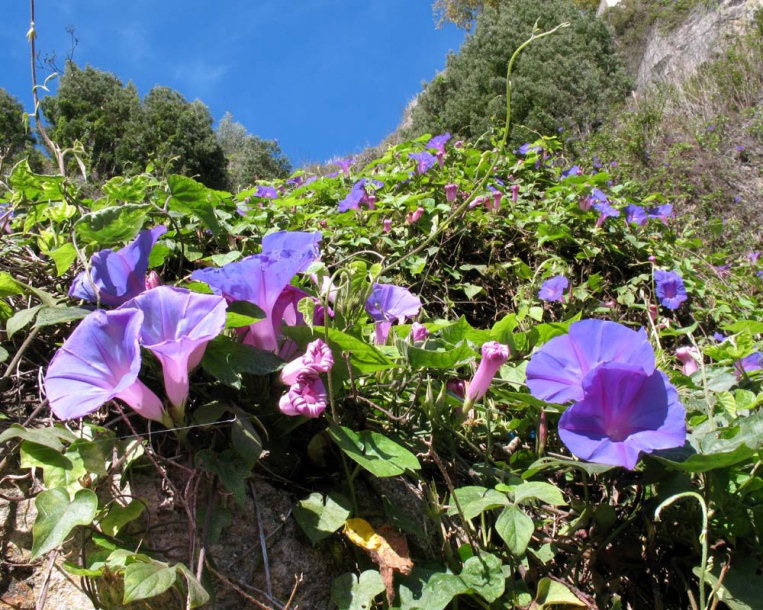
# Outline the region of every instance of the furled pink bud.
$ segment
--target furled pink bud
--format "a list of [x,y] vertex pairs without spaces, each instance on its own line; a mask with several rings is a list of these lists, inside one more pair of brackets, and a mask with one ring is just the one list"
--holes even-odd
[[690,376],[699,369],[698,360],[700,356],[698,351],[692,347],[682,347],[677,349],[675,353],[676,357],[682,364],[681,370],[684,375]]
[[492,205],[488,200],[486,203],[488,211],[492,211],[496,212],[500,210],[501,200],[504,194],[500,191],[497,190],[493,192]]
[[152,270],[147,275],[145,281],[145,286],[146,290],[152,289],[162,285],[161,279],[160,278],[156,271]]
[[366,200],[367,200],[368,209],[371,210],[375,209],[375,205],[377,201],[377,197],[372,193],[367,196]]
[[427,328],[422,324],[418,322],[413,322],[411,329],[411,338],[414,343],[426,340],[430,334]]
[[475,208],[484,203],[486,199],[484,196],[479,196],[474,199],[470,204],[469,202],[468,208],[471,209]]
[[298,379],[281,398],[279,402],[279,408],[283,414],[290,416],[300,415],[313,418],[319,417],[326,407],[328,398],[325,387],[320,378],[307,375],[300,375]]
[[579,203],[579,208],[583,211],[589,211],[593,205],[594,201],[593,197],[588,196],[584,196],[579,199],[578,205]]
[[517,202],[520,188],[518,184],[513,184],[515,185],[511,185],[512,200],[513,204]]
[[447,390],[459,398],[463,399],[465,397],[466,389],[466,381],[459,379],[457,380],[451,380],[447,382],[446,386]]
[[319,373],[326,373],[330,371],[334,364],[333,355],[329,347],[321,339],[318,339],[308,344],[304,355],[288,363],[281,371],[281,379],[284,384],[291,385],[298,383],[300,376],[312,376],[317,377]]
[[383,232],[388,234],[391,230],[392,226],[392,220],[390,219],[384,219],[383,222]]
[[410,224],[416,223],[420,218],[424,212],[424,208],[418,207],[416,211],[407,213],[409,214],[406,217],[406,222]]
[[466,402],[469,406],[481,398],[487,391],[495,375],[501,366],[506,363],[510,355],[508,346],[499,343],[495,341],[486,342],[482,347],[482,359],[476,372],[473,378],[467,386],[466,397]]
[[452,183],[445,185],[446,200],[450,203],[454,202],[456,200],[458,189],[458,185]]

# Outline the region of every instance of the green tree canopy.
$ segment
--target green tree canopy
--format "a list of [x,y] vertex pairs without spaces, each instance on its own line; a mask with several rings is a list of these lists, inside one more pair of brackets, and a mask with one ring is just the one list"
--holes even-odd
[[277,142],[272,140],[264,140],[248,133],[245,127],[240,123],[234,121],[232,115],[228,112],[223,117],[218,125],[217,134],[218,141],[223,150],[228,161],[228,174],[230,190],[235,192],[253,184],[258,179],[284,178],[291,173],[291,165],[288,159],[281,150]]
[[0,166],[7,169],[24,157],[30,157],[30,162],[37,168],[40,164],[41,154],[34,149],[35,139],[28,130],[23,119],[25,113],[22,104],[5,90],[0,87]]
[[560,128],[586,132],[594,126],[613,101],[623,98],[629,90],[629,84],[620,58],[615,49],[611,30],[591,12],[582,10],[571,0],[512,0],[501,3],[498,9],[485,7],[477,19],[474,33],[467,38],[460,52],[449,56],[445,70],[424,88],[411,112],[410,135],[449,132],[463,137],[476,138],[505,122],[507,63],[517,47],[530,37],[535,23],[544,31],[564,22],[572,25],[527,47],[516,61],[512,78],[512,143],[536,139],[536,134],[554,133]]

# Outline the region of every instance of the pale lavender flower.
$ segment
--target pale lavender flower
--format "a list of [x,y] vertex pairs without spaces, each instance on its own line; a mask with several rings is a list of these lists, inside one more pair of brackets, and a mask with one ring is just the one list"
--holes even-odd
[[582,173],[578,165],[574,165],[567,170],[566,170],[561,173],[561,179],[565,179],[571,176],[577,176]]
[[404,323],[405,319],[415,317],[421,309],[420,299],[409,292],[406,288],[388,284],[377,284],[373,285],[372,292],[365,304],[366,311],[376,324],[376,342],[382,345],[386,343],[391,325],[394,321]]
[[749,253],[748,252],[747,256],[751,263],[756,264],[757,264],[759,258],[761,254],[761,252],[757,251],[753,251]]
[[437,160],[437,158],[430,153],[425,151],[418,153],[409,153],[409,157],[417,162],[416,173],[420,175],[426,173],[434,165]]
[[140,330],[140,343],[155,355],[162,365],[165,388],[168,397],[181,415],[189,392],[189,374],[201,361],[208,342],[220,334],[225,327],[227,305],[225,299],[219,296],[195,293],[186,289],[161,286],[145,292],[121,307],[125,309],[139,309],[145,315]]
[[521,145],[516,152],[522,155],[526,155],[530,153],[538,153],[542,151],[542,149],[540,146],[531,144],[526,142],[525,144]]
[[383,231],[384,233],[388,233],[391,231],[392,227],[392,219],[384,219],[383,222]]
[[406,216],[406,223],[413,224],[417,222],[421,217],[425,211],[423,207],[419,207],[413,212],[409,212]]
[[412,342],[417,343],[426,340],[430,335],[429,330],[422,324],[418,322],[414,322],[411,327],[411,332],[410,334]]
[[507,362],[510,354],[509,347],[494,341],[486,342],[482,347],[482,359],[474,376],[467,386],[465,397],[465,404],[467,408],[482,397],[487,391],[491,384],[494,377],[502,365]]
[[503,195],[501,191],[497,190],[493,190],[492,197],[492,204],[489,198],[486,202],[486,204],[488,211],[497,212],[500,210],[501,202]]
[[144,316],[142,311],[135,309],[126,309],[111,311],[97,310],[85,317],[57,352],[51,361],[44,379],[44,388],[54,414],[61,419],[80,418],[95,411],[109,400],[120,399],[145,418],[168,423],[161,400],[138,379],[141,365],[139,335]]
[[345,198],[339,202],[338,211],[343,212],[353,209],[358,209],[361,203],[369,204],[369,195],[374,194],[375,190],[384,186],[383,182],[376,180],[363,178],[354,184],[351,190]]
[[561,275],[546,280],[543,284],[538,294],[539,299],[551,302],[564,302],[564,291],[569,287],[569,282],[567,278]]
[[350,167],[354,164],[355,160],[352,156],[348,158],[336,158],[331,160],[330,163],[338,166],[346,177],[349,177],[350,173]]
[[673,211],[673,207],[670,203],[658,206],[652,207],[647,210],[648,217],[652,219],[656,219],[660,220],[663,224],[667,224],[667,220],[672,216]]
[[445,153],[445,145],[447,141],[451,139],[451,133],[445,133],[440,135],[432,137],[427,144],[427,148],[434,149],[440,152]]
[[663,306],[669,309],[674,310],[680,307],[681,303],[687,300],[688,296],[682,279],[680,275],[672,271],[654,270],[654,278],[656,286],[656,294]]
[[167,227],[160,225],[152,229],[141,231],[134,241],[116,252],[110,249],[99,251],[90,260],[90,278],[84,271],[77,275],[69,291],[70,296],[93,302],[99,299],[102,304],[109,306],[118,306],[146,290],[146,276],[150,252],[158,239],[167,232]]
[[255,196],[264,198],[275,199],[278,197],[278,193],[274,186],[258,186],[255,192]]

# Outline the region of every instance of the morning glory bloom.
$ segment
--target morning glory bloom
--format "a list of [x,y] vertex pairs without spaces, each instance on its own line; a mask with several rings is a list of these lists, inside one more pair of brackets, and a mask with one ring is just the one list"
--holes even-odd
[[44,379],[44,388],[54,414],[61,419],[80,418],[95,411],[109,400],[119,399],[126,403],[145,418],[171,424],[165,416],[161,400],[138,379],[141,363],[139,341],[140,328],[144,320],[143,312],[135,308],[111,311],[97,310],[86,316],[56,353],[51,361]]
[[451,134],[446,132],[446,133],[436,136],[432,137],[427,144],[427,148],[436,150],[441,153],[445,152],[445,145],[450,138],[451,140]]
[[445,185],[445,189],[446,197],[447,202],[451,203],[455,201],[457,196],[458,188],[457,184],[450,183]]
[[123,305],[122,309],[137,309],[143,312],[143,322],[140,329],[140,343],[155,355],[162,365],[166,393],[170,401],[178,410],[179,419],[189,392],[189,372],[200,363],[208,342],[220,334],[225,327],[227,302],[220,296],[195,293],[186,289],[163,286],[146,292]]
[[564,291],[569,287],[569,282],[566,277],[559,275],[546,280],[543,284],[538,294],[538,298],[551,302],[564,302]]
[[420,175],[425,173],[434,165],[437,160],[437,158],[430,153],[425,151],[418,153],[409,153],[409,157],[417,162],[416,173]]
[[744,373],[749,373],[758,370],[763,369],[763,353],[757,351],[745,357],[735,363],[734,367],[736,371],[737,379],[740,379]]
[[641,226],[647,225],[648,220],[648,216],[646,211],[642,207],[632,204],[630,204],[624,208],[626,221],[630,224],[635,224]]
[[392,227],[392,219],[384,219],[383,222],[383,231],[384,233],[388,233],[391,231]]
[[338,211],[343,212],[353,209],[358,209],[361,203],[369,204],[369,194],[373,194],[375,190],[384,186],[382,181],[363,178],[354,184],[350,192],[343,200],[339,202]]
[[608,202],[608,198],[601,190],[597,188],[593,188],[591,195],[592,199],[597,202],[604,203]]
[[571,176],[577,176],[582,173],[578,165],[574,165],[567,170],[566,170],[561,173],[561,179],[565,179]]
[[[254,303],[265,312],[266,319],[260,320],[249,326],[243,342],[270,351],[277,352],[281,335],[280,329],[283,319],[278,313],[286,310],[279,306],[279,299],[297,273],[305,270],[317,257],[317,244],[319,233],[314,234],[286,235],[274,234],[263,239],[263,254],[256,255],[228,264],[221,268],[208,268],[195,271],[190,275],[192,279],[207,283],[216,294],[220,294],[229,301],[242,300]],[[273,250],[269,248],[276,245],[284,247],[282,251]]]
[[393,285],[374,283],[372,291],[365,304],[366,311],[376,324],[376,342],[381,345],[386,344],[390,327],[395,320],[403,324],[405,319],[415,317],[421,309],[421,301],[405,288]]
[[542,148],[540,146],[529,144],[531,143],[525,143],[519,147],[518,152],[519,154],[526,155],[530,153],[537,153],[542,151]]
[[690,376],[695,372],[699,370],[699,365],[698,361],[701,356],[695,348],[691,347],[679,347],[675,353],[676,357],[682,364],[681,370],[683,375]]
[[305,375],[317,377],[321,373],[328,373],[332,368],[334,364],[333,355],[328,345],[322,339],[316,339],[307,345],[306,351],[303,355],[288,363],[281,371],[281,379],[284,384],[291,385],[298,383],[300,377]]
[[352,156],[348,158],[336,158],[332,159],[329,163],[338,166],[346,177],[349,177],[350,173],[350,167],[354,164],[355,160]]
[[559,436],[567,448],[577,457],[588,461],[633,469],[637,464],[640,453],[683,446],[686,436],[685,411],[678,398],[678,393],[662,372],[656,370],[647,375],[641,366],[611,362],[601,364],[587,374],[582,383],[583,398],[567,409],[559,420]]
[[667,308],[673,310],[677,309],[688,297],[683,281],[680,275],[672,271],[654,270],[654,279],[656,286],[656,293],[662,305]]
[[420,342],[424,341],[430,336],[430,332],[425,326],[425,325],[418,322],[414,322],[411,327],[410,338],[414,344]]
[[255,192],[255,196],[260,197],[274,199],[278,198],[278,193],[274,186],[258,186]]
[[160,225],[148,230],[141,231],[133,242],[115,252],[110,249],[101,250],[90,259],[90,278],[85,271],[77,275],[69,291],[69,296],[97,303],[99,296],[101,304],[115,307],[120,305],[146,290],[146,275],[150,253],[157,240],[167,232],[167,227]]
[[475,402],[484,396],[490,386],[495,375],[503,364],[507,362],[510,354],[509,347],[494,341],[486,342],[482,347],[482,359],[472,380],[467,384],[464,409],[468,409]]
[[512,199],[512,203],[516,203],[517,202],[520,189],[520,186],[517,184],[512,184],[511,187]]
[[558,404],[582,400],[584,396],[582,382],[588,373],[603,363],[615,363],[638,367],[648,376],[655,371],[655,358],[653,349],[643,328],[635,331],[615,322],[591,319],[575,322],[569,326],[569,334],[553,338],[534,353],[526,369],[527,385],[532,395],[539,399]]
[[606,219],[610,217],[620,217],[620,211],[613,207],[607,202],[599,202],[593,204],[593,207],[601,213],[597,221],[596,226],[601,227]]
[[415,211],[409,212],[406,216],[406,223],[413,224],[417,222],[421,217],[425,211],[423,207],[418,207]]
[[673,208],[672,204],[665,204],[659,206],[653,207],[648,209],[647,213],[649,218],[656,219],[660,220],[663,224],[667,224],[667,220],[672,216]]
[[747,256],[751,263],[756,264],[761,254],[761,252],[757,251],[753,251],[749,253],[748,252]]
[[304,375],[299,378],[280,399],[279,408],[282,413],[289,416],[301,415],[306,417],[317,418],[327,408],[328,396],[324,385],[320,378],[316,376]]

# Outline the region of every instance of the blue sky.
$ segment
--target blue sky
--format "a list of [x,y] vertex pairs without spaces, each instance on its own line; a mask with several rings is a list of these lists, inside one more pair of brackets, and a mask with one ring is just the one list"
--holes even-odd
[[[277,140],[294,165],[358,152],[379,142],[395,129],[408,102],[445,64],[447,53],[459,48],[465,34],[451,25],[436,30],[431,0],[227,0],[214,3],[197,0],[36,0],[37,46],[42,55],[55,51],[61,67],[71,44],[65,27],[74,25],[79,42],[73,60],[116,74],[123,82],[133,81],[143,96],[156,84],[178,89],[188,100],[201,99],[218,121],[227,110],[253,134]],[[31,109],[30,49],[25,36],[29,26],[29,2],[14,0],[4,3],[0,31],[0,85]]]

